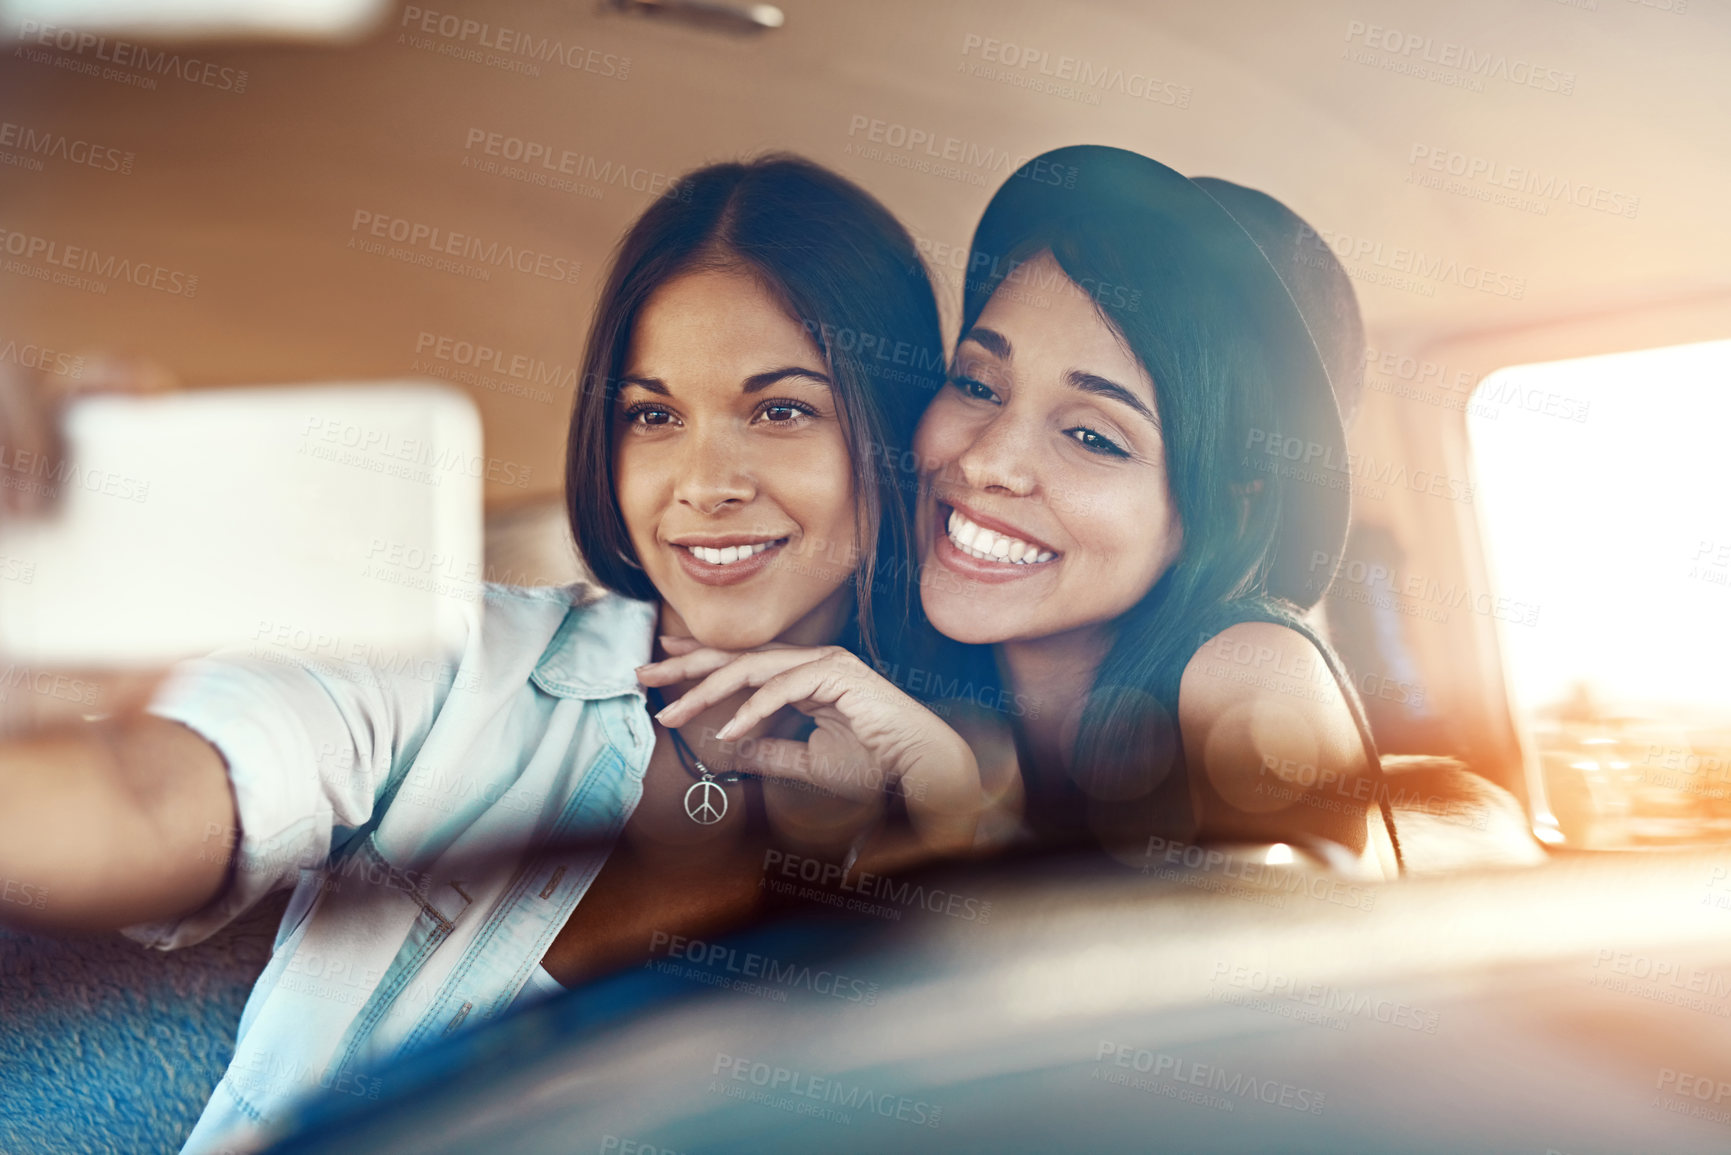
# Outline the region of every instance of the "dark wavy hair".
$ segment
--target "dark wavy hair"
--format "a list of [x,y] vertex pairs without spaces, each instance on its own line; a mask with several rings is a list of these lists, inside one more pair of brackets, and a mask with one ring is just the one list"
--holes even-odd
[[[1253,431],[1279,429],[1291,400],[1283,384],[1284,352],[1257,331],[1244,286],[1234,282],[1243,265],[1226,274],[1205,247],[1132,203],[1103,198],[1086,212],[1025,216],[996,234],[1002,248],[973,258],[986,271],[966,282],[960,333],[967,335],[995,291],[1007,284],[1037,295],[1053,287],[1028,283],[1028,261],[1048,251],[1071,283],[1055,291],[1084,292],[1153,379],[1172,501],[1184,535],[1179,555],[1139,602],[1116,619],[1113,643],[1096,673],[1074,748],[1072,778],[1088,796],[1116,807],[1126,824],[1190,838],[1195,824],[1187,774],[1171,772],[1184,763],[1177,718],[1180,682],[1189,661],[1206,640],[1236,622],[1254,620],[1286,625],[1317,641],[1331,669],[1342,669],[1331,649],[1303,622],[1299,607],[1268,592],[1283,525],[1299,518],[1297,482],[1261,469],[1246,451]],[[1363,716],[1350,679],[1338,679],[1351,709]],[[1333,836],[1351,846],[1364,840],[1343,825]]]
[[655,290],[683,274],[710,268],[739,268],[753,274],[809,333],[826,359],[852,462],[860,565],[855,575],[856,611],[846,645],[877,661],[887,638],[905,632],[913,600],[912,494],[917,479],[901,475],[916,418],[944,379],[945,359],[939,317],[931,283],[911,237],[886,208],[850,181],[803,158],[778,153],[750,161],[709,165],[680,178],[676,193],[657,201],[643,213],[618,246],[589,331],[566,451],[566,500],[572,536],[599,584],[624,596],[652,601],[660,596],[640,566],[619,509],[613,481],[613,410],[634,323]]

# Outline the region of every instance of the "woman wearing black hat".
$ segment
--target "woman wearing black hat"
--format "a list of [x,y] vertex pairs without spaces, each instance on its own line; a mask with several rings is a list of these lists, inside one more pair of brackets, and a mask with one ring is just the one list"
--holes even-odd
[[[1057,840],[1085,833],[1134,849],[1200,840],[1301,845],[1345,869],[1386,876],[1399,870],[1375,749],[1350,681],[1329,646],[1300,616],[1325,590],[1345,536],[1350,500],[1337,392],[1354,387],[1362,340],[1350,287],[1330,255],[1296,217],[1268,197],[1221,181],[1193,181],[1135,152],[1084,145],[1050,152],[1025,167],[996,193],[976,232],[952,377],[924,414],[914,441],[922,472],[918,527],[925,615],[941,635],[990,650],[1013,712],[1028,825]],[[743,725],[787,702],[870,698],[871,671],[841,655],[810,652],[675,658],[682,675],[702,665],[719,668],[682,709],[750,683],[765,687],[739,714]]]

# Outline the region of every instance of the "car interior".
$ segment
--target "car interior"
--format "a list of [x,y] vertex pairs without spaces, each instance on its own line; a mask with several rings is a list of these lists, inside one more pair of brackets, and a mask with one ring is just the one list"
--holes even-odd
[[[1323,463],[1352,494],[1351,531],[1315,620],[1346,662],[1376,737],[1406,876],[1386,886],[1340,880],[1282,843],[1215,852],[1153,844],[1134,863],[1034,857],[917,871],[866,917],[845,917],[795,873],[777,918],[655,966],[625,971],[405,1062],[378,1101],[336,1096],[310,1104],[283,1152],[980,1150],[1708,1152],[1731,1143],[1731,549],[1722,419],[1731,416],[1731,156],[1721,143],[1731,98],[1731,8],[1698,0],[949,1],[546,0],[268,3],[0,1],[1,358],[46,373],[119,360],[193,391],[233,386],[435,380],[467,393],[485,432],[485,577],[514,585],[563,585],[585,574],[566,523],[564,442],[588,318],[619,236],[682,173],[707,162],[788,150],[833,168],[878,196],[915,235],[953,342],[974,224],[994,189],[1031,156],[1065,144],[1108,143],[1274,194],[1296,209],[1352,277],[1367,340],[1346,461]],[[284,894],[194,948],[153,952],[118,937],[0,931],[0,1151],[176,1151],[228,1061],[247,992],[275,949]],[[458,232],[538,254],[536,270],[442,267],[402,240],[415,230]],[[47,278],[20,234],[152,263],[169,276]],[[830,980],[739,981],[747,956]],[[80,164],[48,139],[87,142]],[[561,42],[538,56],[517,34]]]

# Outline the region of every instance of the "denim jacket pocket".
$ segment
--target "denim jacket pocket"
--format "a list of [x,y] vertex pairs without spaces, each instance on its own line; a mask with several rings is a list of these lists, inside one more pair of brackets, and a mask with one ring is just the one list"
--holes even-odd
[[322,869],[303,876],[301,888],[286,914],[275,952],[244,1013],[236,1052],[223,1081],[242,1115],[263,1127],[277,1125],[295,1102],[320,1092],[378,1096],[383,1083],[370,1073],[347,1070],[355,1054],[411,975],[449,934],[469,902],[456,888],[434,885],[426,875],[392,865],[369,834]]
[[366,890],[359,900],[378,910],[381,924],[399,927],[403,903],[412,904],[415,911],[399,947],[364,1006],[350,1023],[334,1053],[330,1069],[333,1073],[345,1070],[366,1045],[381,1020],[435,950],[444,943],[473,900],[451,882],[438,882],[425,872],[400,868],[390,863],[378,849],[376,831],[360,842],[353,854],[344,862],[342,885],[346,890],[350,878],[358,879]]

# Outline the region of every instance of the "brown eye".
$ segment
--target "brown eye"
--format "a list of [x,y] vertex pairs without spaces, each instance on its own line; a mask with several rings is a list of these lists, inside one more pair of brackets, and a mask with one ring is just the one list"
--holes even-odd
[[958,375],[950,377],[950,384],[965,396],[971,399],[987,401],[998,401],[997,395],[991,388],[984,383],[976,379]]
[[622,415],[629,424],[647,427],[655,427],[671,424],[674,418],[670,410],[652,403],[640,403],[627,408]]
[[1075,427],[1064,432],[1089,451],[1100,455],[1120,458],[1129,456],[1128,452],[1109,438],[1087,427]]
[[798,423],[804,418],[817,416],[816,410],[801,402],[786,398],[778,398],[764,401],[757,411],[757,416],[767,424],[784,425],[792,425]]

